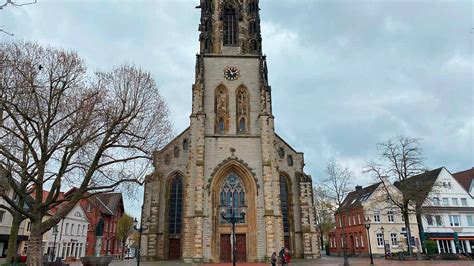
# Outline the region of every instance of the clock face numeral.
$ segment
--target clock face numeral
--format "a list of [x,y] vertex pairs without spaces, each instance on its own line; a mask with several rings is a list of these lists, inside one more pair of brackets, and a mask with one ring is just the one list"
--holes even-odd
[[240,72],[237,68],[233,67],[228,67],[224,69],[224,76],[227,80],[232,81],[233,81],[237,80],[240,76]]

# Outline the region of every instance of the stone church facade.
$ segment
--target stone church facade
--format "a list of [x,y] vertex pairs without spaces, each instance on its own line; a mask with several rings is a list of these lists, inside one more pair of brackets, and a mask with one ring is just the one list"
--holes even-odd
[[220,205],[232,206],[234,212],[245,211],[245,218],[236,225],[236,256],[238,261],[267,261],[274,251],[278,252],[284,245],[291,250],[295,258],[319,258],[319,240],[316,227],[313,206],[311,177],[303,172],[304,158],[302,153],[295,150],[275,133],[272,111],[271,88],[268,83],[266,59],[262,52],[262,42],[260,31],[259,0],[201,0],[200,51],[196,59],[195,82],[192,88],[192,111],[189,127],[162,149],[154,154],[154,173],[146,178],[142,218],[145,229],[142,239],[142,258],[146,260],[181,260],[185,262],[224,262],[232,259],[231,225],[221,218]]

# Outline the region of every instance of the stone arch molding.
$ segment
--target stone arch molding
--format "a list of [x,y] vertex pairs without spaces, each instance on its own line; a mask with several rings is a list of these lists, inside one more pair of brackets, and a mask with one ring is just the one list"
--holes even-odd
[[206,189],[209,196],[211,193],[212,184],[216,182],[215,177],[221,176],[225,173],[230,171],[233,169],[244,174],[245,174],[253,179],[252,185],[254,185],[258,197],[260,186],[258,180],[254,171],[245,161],[234,156],[235,157],[230,157],[224,160],[216,166],[212,172],[207,184]]

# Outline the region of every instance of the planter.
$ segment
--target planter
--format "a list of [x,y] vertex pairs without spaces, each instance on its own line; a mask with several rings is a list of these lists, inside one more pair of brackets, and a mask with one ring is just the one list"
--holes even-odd
[[113,256],[102,256],[100,257],[82,257],[80,258],[81,262],[84,266],[107,266],[111,263],[114,258]]

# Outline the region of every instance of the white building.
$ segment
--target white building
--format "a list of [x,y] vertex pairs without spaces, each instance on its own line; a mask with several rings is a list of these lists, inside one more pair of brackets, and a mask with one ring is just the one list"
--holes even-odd
[[[8,242],[12,225],[13,220],[13,216],[8,211],[4,209],[0,209],[0,258],[6,257],[8,248]],[[19,229],[17,252],[15,253],[21,253],[22,242],[24,242],[28,239],[27,235],[23,234],[26,222],[21,222]],[[15,193],[11,187],[2,187],[2,192],[0,193],[4,193],[8,198],[15,200]],[[0,196],[0,205],[4,205],[9,207],[9,204]]]
[[[87,234],[89,223],[84,211],[78,202],[74,207],[57,226],[56,247],[55,257],[60,257],[64,259],[78,259],[81,257],[85,256],[87,238]],[[43,238],[45,254],[52,254],[55,240],[55,235],[53,234],[54,228],[44,234]]]
[[422,230],[426,235],[426,237],[437,242],[438,250],[439,253],[474,253],[474,199],[466,190],[451,174],[446,168],[442,167],[410,178],[411,180],[416,182],[429,188],[429,192],[422,204],[422,213],[419,217],[419,223],[421,220]]

